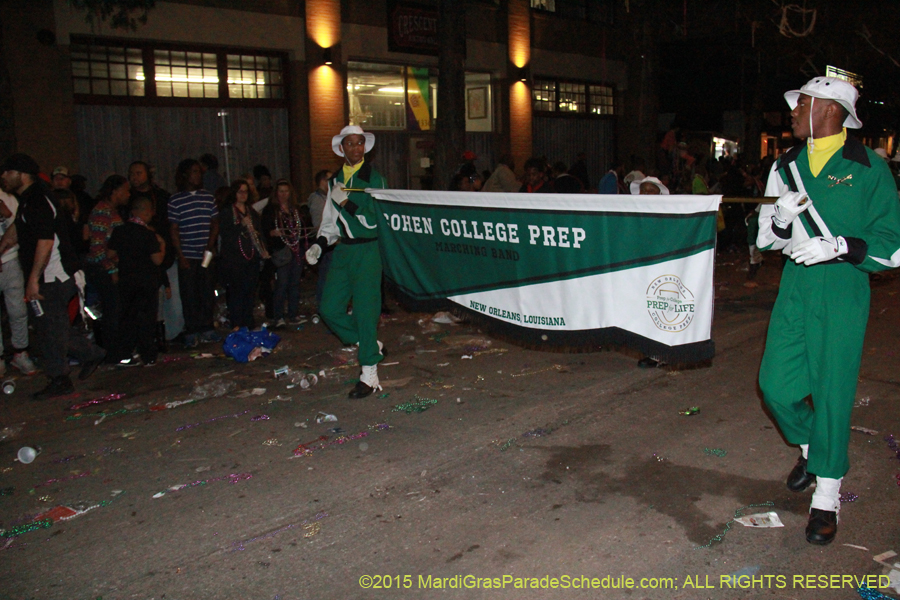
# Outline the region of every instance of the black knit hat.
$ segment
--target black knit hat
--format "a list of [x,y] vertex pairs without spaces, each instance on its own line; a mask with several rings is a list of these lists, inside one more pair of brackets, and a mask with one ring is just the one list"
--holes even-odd
[[0,168],[0,172],[11,171],[17,171],[23,173],[28,173],[36,177],[40,170],[39,166],[35,160],[29,155],[22,153],[16,153],[6,159]]

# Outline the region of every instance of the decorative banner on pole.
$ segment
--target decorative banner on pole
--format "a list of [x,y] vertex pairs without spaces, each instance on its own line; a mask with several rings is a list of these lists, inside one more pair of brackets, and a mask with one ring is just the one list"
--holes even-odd
[[379,202],[379,232],[384,274],[406,304],[417,310],[435,310],[449,306],[479,317],[500,333],[536,346],[594,346],[602,344],[623,344],[666,362],[691,362],[709,359],[715,354],[711,336],[716,219],[720,196],[662,196],[516,194],[368,189]]

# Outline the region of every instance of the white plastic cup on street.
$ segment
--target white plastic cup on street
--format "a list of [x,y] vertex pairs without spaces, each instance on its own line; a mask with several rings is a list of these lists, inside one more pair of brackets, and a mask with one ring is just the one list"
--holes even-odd
[[208,268],[210,264],[213,257],[213,253],[209,250],[205,250],[203,255],[203,259],[201,265],[204,268]]
[[9,395],[13,394],[16,388],[14,380],[10,379],[3,382],[2,386],[2,390],[4,394]]
[[25,464],[29,464],[33,462],[36,457],[39,453],[39,451],[31,447],[25,446],[20,448],[17,454],[17,457],[20,463]]

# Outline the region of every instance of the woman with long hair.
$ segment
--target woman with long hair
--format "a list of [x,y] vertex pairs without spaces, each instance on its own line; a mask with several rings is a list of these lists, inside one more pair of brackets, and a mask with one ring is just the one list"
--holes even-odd
[[298,320],[300,285],[304,264],[302,257],[306,250],[306,238],[309,228],[308,211],[301,211],[294,188],[287,179],[278,179],[269,202],[263,210],[261,219],[262,229],[266,234],[276,272],[276,282],[273,297],[273,317],[276,321],[276,327],[286,326],[285,313],[285,301],[287,301],[287,320],[295,324]]
[[128,179],[120,175],[111,175],[104,182],[98,194],[97,201],[84,228],[84,239],[89,242],[89,249],[86,259],[86,272],[87,282],[96,290],[100,298],[102,314],[100,321],[98,344],[110,353],[107,358],[109,362],[128,357],[114,357],[111,353],[117,343],[119,314],[118,299],[118,273],[116,253],[107,247],[113,230],[123,223],[118,209],[127,203],[130,197],[130,185]]
[[219,228],[221,244],[219,267],[219,275],[226,288],[226,296],[229,318],[233,327],[253,327],[253,310],[261,260],[269,257],[268,251],[260,237],[260,223],[259,216],[249,203],[250,189],[246,181],[237,179],[231,185],[219,216]]

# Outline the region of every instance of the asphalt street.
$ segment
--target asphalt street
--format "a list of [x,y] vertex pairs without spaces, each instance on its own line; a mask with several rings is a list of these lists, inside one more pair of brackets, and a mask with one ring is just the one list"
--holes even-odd
[[[358,374],[354,356],[323,325],[310,322],[278,332],[284,338],[274,354],[238,365],[211,343],[192,351],[174,347],[154,368],[100,370],[71,397],[34,403],[26,397],[43,383],[43,377],[18,377],[16,391],[0,403],[0,526],[8,537],[0,538],[0,600],[237,599],[272,600],[426,598],[552,599],[557,598],[851,600],[861,579],[889,572],[872,557],[900,548],[897,517],[900,465],[885,436],[900,435],[898,277],[891,272],[873,280],[872,309],[852,424],[878,433],[852,432],[850,450],[852,466],[842,489],[856,499],[843,504],[837,540],[828,547],[811,546],[804,537],[810,493],[794,494],[783,483],[799,452],[785,443],[762,405],[756,380],[780,270],[778,257],[769,256],[753,287],[745,287],[745,255],[725,253],[716,261],[715,360],[688,368],[637,369],[639,355],[617,347],[572,354],[527,349],[482,332],[473,323],[436,324],[429,314],[408,313],[392,303],[379,331],[390,352],[379,371],[385,390],[361,401],[346,398]],[[775,511],[784,527],[754,529],[732,522],[733,516]],[[27,529],[54,507],[70,507],[76,516],[33,531]],[[309,388],[273,373],[284,365],[318,378]],[[22,445],[41,448],[30,465],[14,460]],[[310,298],[314,281],[306,280],[303,293]]]

